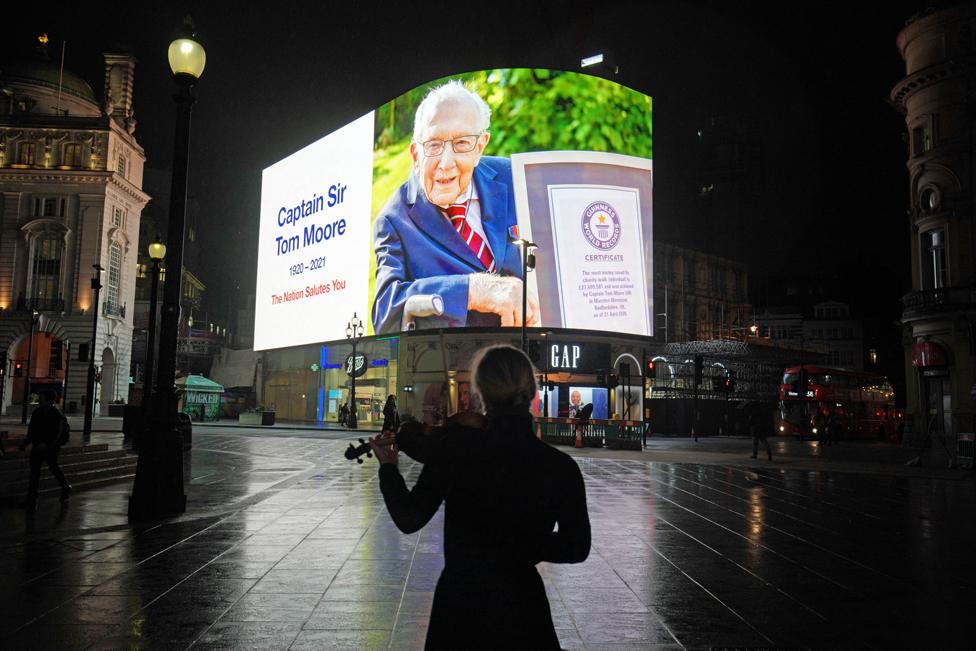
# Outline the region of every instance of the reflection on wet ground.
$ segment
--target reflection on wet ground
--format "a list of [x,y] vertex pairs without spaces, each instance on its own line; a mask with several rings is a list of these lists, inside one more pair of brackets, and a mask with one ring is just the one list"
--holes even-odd
[[[405,537],[394,528],[383,507],[373,464],[363,468],[340,458],[344,440],[220,433],[198,433],[187,470],[188,514],[169,522],[130,528],[124,517],[129,487],[124,484],[78,494],[64,510],[48,499],[30,521],[20,511],[1,510],[0,607],[4,616],[5,648],[277,648],[422,649],[435,582],[442,565],[441,513],[420,533]],[[964,645],[976,571],[970,551],[976,541],[973,480],[968,475],[953,479],[783,469],[776,462],[672,463],[621,456],[577,456],[586,480],[595,543],[589,560],[576,566],[541,565],[557,629],[564,649],[618,649],[742,647],[895,648]],[[401,463],[410,480],[420,468],[407,459]]]

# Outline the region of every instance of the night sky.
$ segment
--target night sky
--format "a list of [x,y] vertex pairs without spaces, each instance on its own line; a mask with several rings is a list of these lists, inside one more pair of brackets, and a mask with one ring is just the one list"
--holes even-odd
[[[577,69],[580,56],[606,47],[614,52],[621,70],[616,80],[655,97],[655,236],[741,260],[759,277],[803,276],[829,284],[863,316],[878,315],[893,322],[900,310],[898,299],[909,287],[906,161],[902,118],[887,102],[889,91],[905,72],[894,38],[920,3],[530,2],[429,2],[321,2],[71,3],[58,12],[56,2],[17,6],[18,20],[8,25],[0,61],[32,51],[37,33],[49,34],[52,59],[67,40],[66,67],[84,76],[102,96],[102,52],[123,43],[137,56],[135,102],[137,137],[146,150],[148,167],[170,168],[174,112],[166,49],[186,11],[192,13],[209,61],[196,90],[189,188],[201,245],[214,251],[199,272],[220,304],[241,304],[254,285],[261,169],[403,92],[438,76],[474,69],[526,66]],[[754,126],[762,151],[762,181],[758,201],[732,238],[720,237],[699,208],[700,173],[694,155],[696,132],[710,115]]]

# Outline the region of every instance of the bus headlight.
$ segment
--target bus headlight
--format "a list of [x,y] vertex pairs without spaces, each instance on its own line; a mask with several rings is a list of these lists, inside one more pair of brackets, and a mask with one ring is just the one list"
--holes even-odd
[[785,432],[785,426],[781,425],[780,424],[779,431],[781,432]]

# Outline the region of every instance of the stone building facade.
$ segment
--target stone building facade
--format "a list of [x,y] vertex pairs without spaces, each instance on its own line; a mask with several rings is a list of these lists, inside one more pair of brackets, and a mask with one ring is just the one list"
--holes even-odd
[[745,265],[730,259],[662,242],[655,242],[654,249],[655,280],[654,293],[656,320],[656,340],[664,342],[724,339],[741,339],[749,334],[748,330],[753,318],[748,289],[748,271]]
[[929,9],[910,19],[895,41],[906,65],[906,75],[891,91],[891,101],[904,115],[907,130],[912,291],[903,297],[903,340],[906,347],[907,418],[913,431],[945,435],[951,450],[959,432],[973,432],[976,409],[972,395],[976,349],[976,252],[974,189],[976,170],[974,163],[974,108],[976,100],[976,5],[971,3],[939,10]]
[[[65,409],[83,411],[88,363],[81,358],[92,353],[101,378],[95,394],[103,413],[109,404],[127,397],[132,339],[132,323],[140,215],[149,198],[141,189],[145,154],[135,137],[132,91],[135,59],[126,53],[105,53],[104,87],[101,101],[86,81],[46,57],[44,38],[37,57],[6,62],[0,68],[0,229],[0,350],[8,353],[7,379],[0,404],[5,412],[19,413],[28,375],[35,390],[48,385],[65,397]],[[95,306],[91,280],[97,265],[102,266],[100,304]],[[27,345],[33,316],[37,323],[32,346]],[[93,311],[97,311],[98,325],[92,350]],[[31,368],[25,368],[30,348]]]

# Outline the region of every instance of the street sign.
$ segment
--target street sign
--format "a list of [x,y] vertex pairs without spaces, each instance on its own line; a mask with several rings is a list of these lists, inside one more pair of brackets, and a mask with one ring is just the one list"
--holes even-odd
[[365,374],[368,367],[366,355],[359,352],[356,356],[355,364],[355,368],[353,368],[353,354],[348,355],[345,361],[345,371],[348,376],[353,377],[359,377]]

